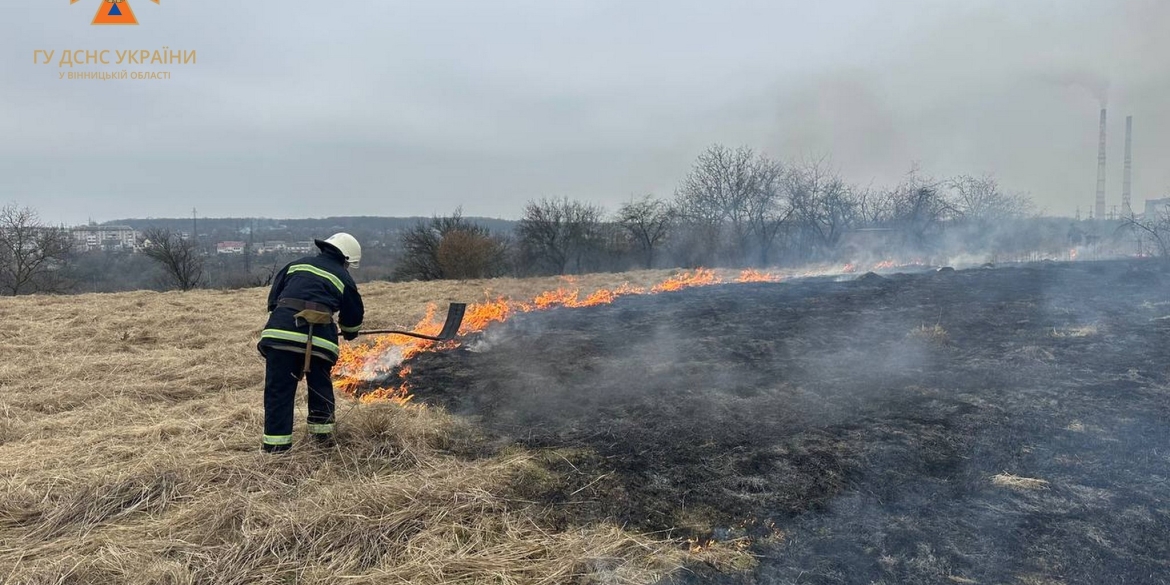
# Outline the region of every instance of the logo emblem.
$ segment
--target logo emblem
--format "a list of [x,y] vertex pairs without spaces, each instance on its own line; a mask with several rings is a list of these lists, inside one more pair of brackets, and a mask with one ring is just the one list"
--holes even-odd
[[[97,12],[91,24],[94,25],[135,25],[139,24],[136,18],[128,0],[102,0],[100,4]],[[70,4],[74,4],[81,0],[70,0]],[[152,0],[155,4],[159,4],[161,0]]]

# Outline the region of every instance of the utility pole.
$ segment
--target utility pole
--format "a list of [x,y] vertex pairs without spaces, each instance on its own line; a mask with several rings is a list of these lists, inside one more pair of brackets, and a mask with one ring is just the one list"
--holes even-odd
[[255,225],[254,218],[250,219],[248,244],[245,249],[245,275],[250,277],[251,273],[250,266],[250,260],[253,248]]
[[1124,158],[1124,169],[1122,195],[1122,213],[1126,216],[1133,216],[1131,204],[1132,174],[1132,116],[1127,116],[1126,121],[1126,128]]
[[198,243],[197,220],[197,213],[196,208],[193,208],[192,213],[193,220],[193,224],[192,237],[196,244]]
[[1096,195],[1094,216],[1099,220],[1104,219],[1107,213],[1106,206],[1106,197],[1105,193],[1106,181],[1106,109],[1102,108],[1100,112],[1098,165]]

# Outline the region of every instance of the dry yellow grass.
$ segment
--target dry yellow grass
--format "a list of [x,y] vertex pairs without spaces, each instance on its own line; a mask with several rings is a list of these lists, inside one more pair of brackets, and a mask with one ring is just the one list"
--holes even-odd
[[1042,479],[1022,477],[1007,473],[1001,473],[992,477],[992,483],[997,486],[1020,490],[1029,490],[1048,489],[1049,482]]
[[922,325],[912,330],[909,334],[910,337],[917,338],[931,343],[944,344],[948,343],[949,339],[949,334],[942,326],[937,323],[933,325]]
[[1095,335],[1099,332],[1097,324],[1087,324],[1089,325],[1067,327],[1062,329],[1058,329],[1054,328],[1052,335],[1055,337],[1087,337]]
[[[337,449],[321,452],[303,442],[303,387],[299,397],[295,451],[278,457],[261,454],[263,364],[253,345],[265,319],[265,289],[8,298],[0,299],[0,318],[10,324],[0,376],[0,583],[649,583],[693,558],[684,543],[628,532],[605,523],[554,533],[542,522],[541,507],[509,499],[509,484],[522,477],[531,457],[523,452],[471,462],[449,454],[455,442],[476,440],[474,430],[438,410],[407,410],[388,404],[360,405],[339,423]],[[501,279],[488,281],[364,285],[369,327],[412,325],[425,314],[427,302],[476,301],[486,294],[524,298],[566,284],[559,279]],[[581,277],[576,284],[585,292],[626,282],[643,286],[662,281],[667,271]],[[705,549],[702,561],[742,567],[744,552]]]
[[1048,349],[1042,347],[1031,345],[1027,345],[1011,351],[1008,355],[1013,358],[1018,359],[1044,363],[1050,363],[1056,360],[1056,356]]

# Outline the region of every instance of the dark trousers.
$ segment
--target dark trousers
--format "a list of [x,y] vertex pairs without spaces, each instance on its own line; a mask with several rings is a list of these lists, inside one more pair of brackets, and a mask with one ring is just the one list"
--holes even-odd
[[[266,367],[266,378],[264,395],[265,421],[263,445],[265,451],[283,451],[291,447],[294,418],[294,399],[304,361],[304,353],[269,348],[265,351]],[[308,388],[308,429],[311,434],[319,438],[329,437],[333,430],[335,402],[331,378],[332,363],[314,356],[311,363],[311,370],[306,376]]]

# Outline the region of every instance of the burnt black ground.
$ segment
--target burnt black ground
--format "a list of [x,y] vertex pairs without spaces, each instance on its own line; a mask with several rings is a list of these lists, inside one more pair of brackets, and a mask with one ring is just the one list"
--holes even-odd
[[[549,474],[517,479],[518,496],[545,503],[565,526],[608,519],[642,530],[666,530],[703,539],[749,537],[760,564],[749,573],[729,574],[698,566],[671,578],[676,583],[1055,583],[1170,583],[1170,276],[1156,263],[1044,263],[1020,267],[769,284],[726,285],[620,299],[612,305],[520,315],[454,351],[419,356],[412,364],[416,396],[476,421],[497,450],[515,442],[540,451]],[[991,478],[1001,472],[1047,481],[1044,490],[996,486]]]

